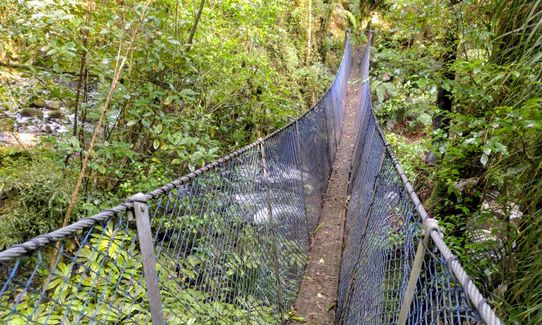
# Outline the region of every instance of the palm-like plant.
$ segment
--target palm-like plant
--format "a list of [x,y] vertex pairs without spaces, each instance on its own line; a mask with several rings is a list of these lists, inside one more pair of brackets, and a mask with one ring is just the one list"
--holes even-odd
[[492,25],[494,35],[492,55],[489,62],[504,67],[507,74],[502,82],[502,91],[495,99],[495,107],[509,106],[510,110],[506,117],[514,116],[516,123],[500,136],[506,139],[510,154],[490,168],[488,172],[489,176],[497,174],[504,175],[504,184],[508,184],[506,193],[508,200],[515,202],[522,208],[523,216],[516,226],[508,225],[508,256],[499,267],[502,273],[502,283],[506,290],[502,296],[503,306],[511,317],[523,324],[542,324],[542,160],[542,0],[496,0],[495,10],[493,14]]

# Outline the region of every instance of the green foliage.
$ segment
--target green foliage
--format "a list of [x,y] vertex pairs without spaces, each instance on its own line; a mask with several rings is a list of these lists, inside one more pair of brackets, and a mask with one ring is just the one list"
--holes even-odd
[[[540,148],[542,111],[540,86],[542,57],[539,50],[541,45],[540,1],[500,0],[486,2],[466,1],[455,2],[403,1],[386,1],[387,7],[372,14],[380,20],[373,24],[377,29],[375,45],[373,91],[377,116],[386,125],[390,142],[396,142],[402,136],[424,135],[432,138],[432,150],[439,158],[432,168],[425,168],[421,175],[429,173],[429,179],[417,177],[416,172],[408,175],[434,187],[427,203],[445,231],[448,243],[485,293],[511,323],[540,324],[540,291],[536,283],[542,283],[540,276],[541,254],[539,245],[541,214]],[[409,169],[419,148],[416,141],[400,141],[395,145],[400,161]],[[452,93],[452,112],[438,112],[435,105],[438,86]],[[448,128],[429,131],[430,119],[440,115],[451,122]],[[447,50],[457,47],[456,56],[450,65],[443,66]],[[487,228],[487,239],[473,241],[473,233]],[[447,43],[453,32],[455,39],[454,44]],[[418,167],[424,166],[416,158]]]
[[[31,291],[16,297],[22,301],[16,306],[16,313],[9,320],[15,324],[25,324],[28,320],[56,324],[80,321],[114,322],[122,319],[124,323],[133,324],[150,321],[150,316],[142,264],[134,230],[124,230],[117,228],[113,222],[109,222],[103,227],[96,227],[83,247],[65,248],[64,256],[74,256],[73,262],[58,260],[51,273],[48,263],[37,264],[37,257],[31,257],[30,264],[37,265],[38,277],[33,282],[44,286],[44,290]],[[240,255],[234,252],[234,247],[221,247],[226,260],[223,265],[227,270],[214,269],[209,263],[214,260],[218,248],[210,245],[217,242],[201,233],[198,240],[190,249],[191,254],[179,261],[167,249],[161,252],[157,268],[163,304],[164,316],[168,323],[177,324],[230,324],[232,320],[244,324],[276,322],[273,306],[265,306],[248,292],[266,298],[270,293],[259,293],[257,289],[266,285],[252,282],[256,290],[241,286],[257,279],[267,261],[261,261],[263,255],[253,256],[246,254]],[[178,231],[201,231],[205,222],[197,218],[184,217],[185,225],[189,228]],[[258,248],[249,242],[255,233],[251,230],[247,233],[237,234],[237,240],[245,242],[249,248]],[[5,293],[0,304],[8,305],[17,293]],[[0,314],[2,319],[11,314],[12,310],[2,310]],[[236,297],[235,301],[230,302],[230,296]],[[219,290],[221,296],[212,295]]]
[[[187,46],[186,41],[194,23],[193,13],[201,1],[182,2],[174,1],[155,1],[149,8],[106,115],[104,125],[84,179],[77,209],[80,217],[95,213],[135,193],[148,191],[282,126],[315,102],[331,83],[336,56],[330,51],[332,70],[319,62],[316,50],[310,63],[305,61],[308,6],[286,1],[207,1],[192,44]],[[11,175],[4,185],[10,188],[20,186],[23,194],[49,176],[51,189],[38,194],[13,195],[0,206],[0,221],[10,224],[0,247],[26,240],[59,225],[74,176],[79,170],[107,93],[114,70],[126,48],[133,28],[138,22],[143,4],[139,1],[109,2],[83,2],[63,0],[29,1],[7,0],[0,4],[0,32],[7,37],[0,39],[0,81],[8,85],[0,88],[0,106],[13,114],[30,107],[42,117],[46,100],[58,101],[65,116],[76,113],[79,123],[76,135],[73,130],[44,139],[45,143],[39,145],[51,158],[26,160],[13,159],[9,165],[0,166],[1,175]],[[53,197],[53,211],[47,212],[48,204],[35,204],[35,208],[30,208],[32,200],[47,200],[48,195]],[[2,116],[1,130],[14,130],[15,122]],[[339,38],[327,40],[340,54],[343,34]],[[315,3],[314,26],[320,12]],[[18,169],[30,171],[21,176]],[[27,225],[32,218],[38,221],[32,225]],[[71,181],[58,185],[63,178]],[[64,126],[72,127],[67,118]]]
[[416,47],[402,48],[405,40],[393,33],[389,38],[376,42],[376,47],[373,52],[374,64],[371,73],[374,79],[371,85],[375,102],[375,111],[379,119],[388,129],[403,128],[401,132],[414,133],[420,133],[425,132],[432,122],[432,116],[436,109],[435,100],[437,89],[435,78],[438,72],[435,66],[436,58],[434,57],[435,53],[441,51],[441,47],[422,43],[416,46],[423,47],[425,52]]
[[426,139],[422,138],[411,142],[406,138],[400,135],[393,133],[387,133],[386,138],[389,143],[392,146],[394,154],[401,159],[401,164],[407,176],[410,180],[416,180],[419,175],[419,170],[423,168],[421,159],[428,145]]
[[30,152],[12,149],[2,149],[0,153],[0,249],[4,249],[14,244],[43,233],[49,232],[57,228],[66,207],[71,191],[73,175],[67,170],[62,169],[61,158],[46,151],[34,151]]

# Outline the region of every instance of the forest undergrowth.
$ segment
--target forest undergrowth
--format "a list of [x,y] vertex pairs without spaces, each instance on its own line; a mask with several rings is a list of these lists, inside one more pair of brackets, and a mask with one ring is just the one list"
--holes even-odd
[[462,263],[507,322],[518,324],[540,324],[542,320],[542,249],[541,245],[542,231],[542,72],[542,2],[514,0],[476,1],[398,1],[381,1],[370,8],[370,26],[376,31],[372,61],[372,89],[376,112],[399,159],[431,214],[438,218],[448,243]]
[[[12,139],[12,145],[0,145],[0,250],[114,205],[135,193],[149,191],[281,127],[314,104],[329,86],[340,61],[345,29],[344,10],[316,3],[309,12],[308,2],[268,1],[75,1],[66,0],[24,1],[7,0],[0,4],[0,127],[0,140]],[[331,9],[340,16],[330,16]]]

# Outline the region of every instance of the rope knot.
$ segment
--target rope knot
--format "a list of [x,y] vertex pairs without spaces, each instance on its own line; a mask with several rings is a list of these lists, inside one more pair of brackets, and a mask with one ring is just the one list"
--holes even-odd
[[438,220],[437,220],[433,218],[427,218],[423,223],[423,232],[424,236],[429,236],[432,231],[435,230],[440,231],[438,224]]
[[132,202],[145,203],[147,202],[147,198],[146,195],[140,192],[134,195],[127,200],[127,202]]

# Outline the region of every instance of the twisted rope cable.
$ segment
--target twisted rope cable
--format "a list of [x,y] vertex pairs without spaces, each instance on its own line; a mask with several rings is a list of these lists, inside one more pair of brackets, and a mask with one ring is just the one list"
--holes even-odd
[[[492,325],[501,325],[503,323],[483,296],[475,284],[464,269],[456,256],[451,251],[444,241],[442,232],[438,228],[431,231],[431,238],[439,251],[442,255],[453,274],[461,284],[472,304],[479,313],[485,324]],[[377,125],[378,132],[386,144],[386,149],[390,155],[396,170],[402,180],[404,185],[417,212],[424,222],[430,218],[427,212],[406,176],[402,167],[393,153],[389,144],[386,140],[379,126]]]
[[46,245],[56,242],[72,235],[78,231],[91,227],[100,222],[103,222],[108,220],[117,214],[128,210],[133,207],[133,201],[128,201],[117,206],[90,217],[82,219],[67,226],[46,234],[40,235],[24,243],[15,245],[1,252],[0,253],[0,261],[7,261],[26,254]]
[[[91,227],[98,223],[108,221],[117,214],[129,210],[133,208],[134,197],[130,197],[127,201],[93,216],[82,219],[69,225],[46,234],[40,235],[23,243],[15,245],[1,252],[0,253],[0,261],[7,261],[21,256],[31,252],[39,248],[61,240],[71,236],[77,232]],[[151,199],[155,199],[162,195],[167,194],[173,189],[187,183],[202,173],[210,171],[214,169],[218,166],[238,156],[259,144],[261,140],[257,141],[227,155],[196,170],[144,195],[145,201]]]
[[[470,301],[474,307],[479,313],[485,324],[492,325],[501,325],[503,323],[483,296],[475,284],[464,269],[456,256],[451,251],[444,241],[442,232],[438,228],[432,230],[430,235],[435,245],[444,258],[449,268],[458,281],[460,282]],[[431,219],[420,200],[411,184],[407,178],[402,167],[393,153],[390,146],[385,137],[380,127],[376,125],[378,132],[385,143],[386,149],[392,160],[393,164],[405,187],[413,204],[415,209],[422,219],[422,222]]]
[[[40,235],[25,242],[20,244],[14,245],[0,252],[0,262],[7,261],[27,254],[39,248],[61,240],[71,236],[77,232],[91,227],[98,223],[107,221],[113,217],[118,213],[127,211],[133,207],[133,197],[128,199],[123,203],[90,217],[84,218],[69,225],[46,234]],[[332,89],[338,81],[338,72],[334,80],[326,91],[314,106],[284,126],[248,145],[207,164],[200,168],[171,182],[164,185],[145,194],[145,200],[155,199],[163,195],[168,193],[173,189],[187,183],[201,174],[212,170],[251,149],[293,125],[307,114],[315,109]],[[350,50],[350,35],[347,31],[345,43],[345,53]],[[345,55],[343,53],[343,58],[339,67],[338,71],[347,64]]]
[[[449,268],[458,281],[460,282],[470,301],[474,307],[479,313],[485,324],[492,325],[501,325],[503,323],[493,310],[462,266],[458,259],[451,251],[443,239],[444,236],[438,227],[430,230],[430,235],[437,248],[444,258]],[[431,219],[404,172],[384,134],[378,123],[375,123],[375,127],[385,146],[385,150],[389,155],[396,170],[401,179],[406,190],[413,204],[415,209],[420,216],[423,223]],[[364,68],[362,72],[362,83],[369,81],[368,73],[370,60],[369,55],[364,55],[362,59],[362,64]],[[370,110],[375,121],[377,121],[372,105]],[[370,45],[373,34],[371,32],[368,44]]]
[[485,324],[492,325],[501,325],[503,323],[480,292],[473,281],[468,275],[455,255],[453,255],[450,249],[445,243],[443,239],[443,234],[439,231],[435,230],[431,232],[431,237],[436,246],[443,256],[448,266],[456,278],[461,284],[464,290],[467,294],[472,304],[478,311]]

